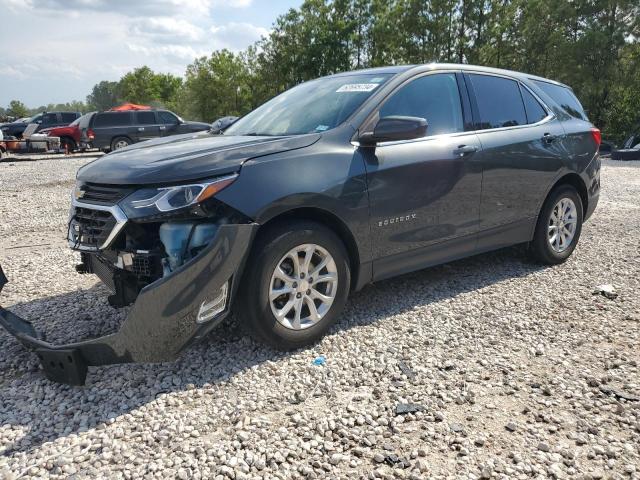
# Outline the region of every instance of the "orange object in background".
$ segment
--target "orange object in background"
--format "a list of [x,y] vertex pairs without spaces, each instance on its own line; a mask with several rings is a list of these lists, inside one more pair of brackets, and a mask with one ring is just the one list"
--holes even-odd
[[122,105],[112,108],[108,111],[119,111],[140,110],[150,110],[151,108],[150,106],[134,104],[132,103],[126,103]]

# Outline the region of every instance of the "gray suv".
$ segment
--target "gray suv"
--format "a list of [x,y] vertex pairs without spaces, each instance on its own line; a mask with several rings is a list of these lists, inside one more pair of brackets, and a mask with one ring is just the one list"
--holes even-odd
[[94,148],[98,148],[107,151],[116,150],[138,142],[163,137],[207,130],[211,128],[210,124],[199,122],[185,121],[177,115],[167,110],[139,110],[137,111],[114,111],[100,112],[94,115],[89,126],[88,135]]
[[[0,307],[0,324],[37,354],[48,378],[72,384],[84,384],[88,366],[133,362],[162,362],[174,360],[187,346],[205,337],[234,309],[241,325],[258,338],[278,348],[295,349],[316,342],[337,320],[349,294],[372,282],[515,244],[526,244],[537,261],[554,266],[567,260],[578,244],[583,224],[595,211],[600,191],[600,132],[592,125],[570,86],[524,73],[465,65],[432,65],[398,66],[343,73],[300,84],[237,120],[220,134],[210,131],[155,140],[113,152],[83,166],[78,173],[68,221],[68,246],[81,254],[77,272],[96,274],[112,292],[109,301],[114,307],[133,304],[117,333],[63,345],[44,342],[31,323]],[[588,244],[581,255],[589,256]]]

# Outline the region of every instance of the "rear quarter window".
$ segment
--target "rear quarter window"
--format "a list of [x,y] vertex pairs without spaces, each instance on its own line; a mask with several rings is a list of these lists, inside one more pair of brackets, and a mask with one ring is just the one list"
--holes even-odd
[[97,114],[96,115],[93,127],[105,127],[126,126],[131,124],[131,116],[130,112],[106,112]]
[[588,118],[580,102],[570,88],[541,81],[534,80],[533,82],[558,104],[559,104],[566,113],[575,118],[588,121]]

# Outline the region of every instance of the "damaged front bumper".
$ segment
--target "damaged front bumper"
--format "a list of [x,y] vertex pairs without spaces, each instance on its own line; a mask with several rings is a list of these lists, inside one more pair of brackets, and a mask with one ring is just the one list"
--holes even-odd
[[[213,241],[196,257],[167,276],[145,287],[140,293],[129,314],[118,332],[102,337],[59,346],[48,343],[38,334],[30,322],[0,307],[0,324],[26,347],[38,355],[46,377],[52,381],[74,385],[83,385],[86,379],[87,367],[126,363],[152,363],[173,361],[184,348],[204,336],[227,315],[240,278],[252,238],[257,228],[256,224],[224,225],[220,227]],[[212,318],[202,315],[202,310],[207,308],[223,292],[226,296],[224,309]],[[0,266],[0,292],[7,281]]]

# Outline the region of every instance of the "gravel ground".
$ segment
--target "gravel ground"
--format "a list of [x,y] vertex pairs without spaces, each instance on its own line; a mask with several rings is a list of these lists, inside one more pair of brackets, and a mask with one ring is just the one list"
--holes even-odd
[[[595,216],[585,225],[579,247],[566,265],[545,269],[527,262],[520,247],[507,249],[379,283],[353,295],[338,326],[317,346],[289,354],[278,353],[245,338],[231,319],[173,364],[117,366],[91,369],[84,389],[49,383],[39,371],[34,358],[2,331],[0,340],[0,478],[213,478],[217,479],[498,478],[640,478],[640,164],[605,161],[602,174],[603,194]],[[11,279],[1,302],[34,322],[51,340],[60,341],[111,331],[127,313],[107,306],[105,289],[93,277],[74,274],[75,256],[65,247],[64,234],[69,195],[76,169],[86,160],[63,160],[0,164],[0,261]],[[619,295],[613,300],[592,293],[596,285],[613,283]],[[318,355],[326,356],[325,366],[313,365]]]

